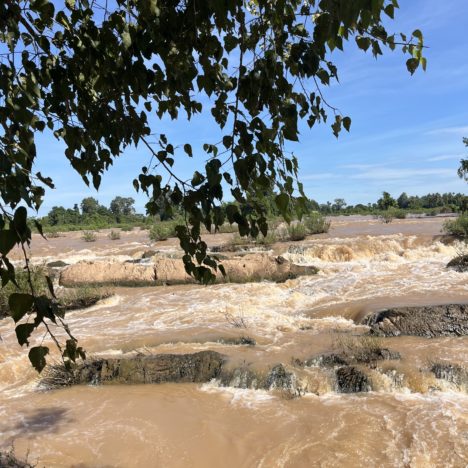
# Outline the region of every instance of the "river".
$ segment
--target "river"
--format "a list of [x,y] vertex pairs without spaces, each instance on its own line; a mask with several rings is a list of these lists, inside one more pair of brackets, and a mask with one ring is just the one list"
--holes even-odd
[[[317,367],[296,370],[308,389],[300,398],[287,398],[279,392],[221,386],[217,381],[200,384],[124,385],[81,386],[49,391],[39,389],[37,375],[28,363],[27,350],[18,347],[10,318],[0,321],[0,450],[14,446],[16,454],[45,467],[349,467],[468,467],[468,395],[454,385],[438,379],[427,369],[432,361],[468,365],[468,337],[397,337],[381,339],[385,346],[402,354],[400,360],[384,362],[381,369],[370,369],[373,390],[367,393],[337,394],[331,376]],[[445,265],[462,247],[444,242],[440,235],[443,219],[435,218],[398,220],[386,225],[368,218],[336,218],[328,235],[313,236],[300,243],[276,243],[272,251],[298,264],[318,266],[319,275],[301,277],[277,284],[268,282],[203,286],[189,285],[115,289],[115,295],[87,309],[67,313],[67,323],[91,356],[119,356],[140,353],[188,353],[208,349],[225,354],[233,367],[246,366],[263,373],[278,363],[293,367],[295,362],[340,349],[344,341],[357,339],[368,330],[358,322],[369,312],[395,306],[468,303],[468,274],[446,269]],[[35,262],[105,258],[127,259],[149,246],[145,232],[123,232],[120,241],[110,242],[103,232],[92,246],[84,245],[77,233],[49,241],[34,238],[32,255]],[[226,345],[226,338],[247,336],[257,341],[255,346]],[[208,244],[220,245],[230,234],[207,236]],[[172,239],[157,246],[163,250],[176,251],[176,243]],[[389,375],[405,375],[397,385]]]

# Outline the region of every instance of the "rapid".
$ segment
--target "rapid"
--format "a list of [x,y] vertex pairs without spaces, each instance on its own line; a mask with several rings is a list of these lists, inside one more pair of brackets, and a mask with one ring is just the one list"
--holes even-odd
[[[226,355],[229,367],[250,369],[262,374],[280,362],[295,373],[303,391],[294,399],[280,391],[242,387],[238,378],[226,385],[215,379],[204,384],[186,384],[77,386],[47,391],[38,386],[38,376],[28,363],[27,350],[18,347],[11,318],[0,320],[0,450],[14,446],[15,453],[43,467],[313,467],[468,467],[468,396],[466,389],[435,377],[428,369],[434,361],[468,365],[468,337],[400,336],[380,339],[384,346],[401,354],[399,361],[384,361],[367,370],[373,385],[368,393],[338,394],[332,371],[317,366],[301,367],[297,363],[325,353],[338,352],[348,343],[360,340],[369,328],[360,323],[368,313],[391,307],[468,303],[468,275],[444,267],[462,249],[462,245],[444,240],[440,234],[443,218],[397,220],[388,225],[366,217],[335,218],[328,234],[308,237],[305,241],[274,244],[271,252],[296,264],[316,266],[320,273],[276,283],[264,281],[258,283],[115,288],[114,295],[87,309],[68,312],[66,321],[90,356],[121,356],[157,353],[190,353],[210,349]],[[125,262],[149,246],[145,231],[126,232],[118,242],[110,242],[103,232],[93,246],[85,248],[75,232],[49,241],[33,238],[32,254],[34,263],[60,259],[70,263],[85,259],[111,258]],[[178,254],[176,241],[170,240],[155,246],[163,252]],[[209,245],[220,245],[231,235],[217,234],[206,238]],[[251,337],[256,346],[229,344],[229,339]]]

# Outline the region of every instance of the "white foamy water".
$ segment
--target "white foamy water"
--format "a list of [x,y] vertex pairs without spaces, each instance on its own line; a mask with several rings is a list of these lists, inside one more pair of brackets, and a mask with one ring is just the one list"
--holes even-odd
[[[29,450],[41,467],[100,466],[130,467],[151,466],[186,467],[245,466],[282,467],[301,466],[466,467],[468,463],[468,397],[456,385],[436,379],[428,370],[428,361],[467,363],[467,337],[445,337],[433,339],[406,337],[385,340],[384,345],[401,353],[403,359],[382,364],[383,368],[369,370],[375,390],[367,394],[345,395],[334,393],[333,371],[318,368],[294,369],[293,362],[336,350],[342,337],[360,335],[367,329],[357,323],[365,312],[391,306],[457,302],[468,302],[468,274],[445,269],[446,263],[461,249],[459,245],[446,245],[427,236],[395,234],[376,236],[346,236],[308,241],[301,245],[278,244],[274,251],[298,264],[318,266],[320,274],[277,283],[225,284],[204,287],[193,285],[172,287],[117,289],[115,295],[88,309],[68,313],[67,322],[91,355],[117,357],[139,353],[186,353],[212,349],[225,355],[229,364],[266,372],[279,362],[297,373],[298,383],[306,382],[308,390],[302,398],[285,400],[280,393],[220,386],[217,380],[203,385],[181,384],[130,386],[79,387],[49,392],[38,392],[36,375],[28,364],[27,351],[18,348],[10,320],[0,321],[0,428],[2,449],[13,442],[20,455]],[[131,253],[121,255],[118,248],[103,247],[99,250],[63,252],[57,256],[42,255],[42,260],[61,258],[70,263],[86,258],[124,260],[133,258]],[[245,336],[256,340],[256,346],[227,346],[222,339]],[[399,374],[404,375],[399,386],[395,382]]]

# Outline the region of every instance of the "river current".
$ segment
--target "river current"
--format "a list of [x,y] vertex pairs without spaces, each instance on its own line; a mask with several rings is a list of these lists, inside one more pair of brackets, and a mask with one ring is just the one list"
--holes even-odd
[[[319,369],[300,369],[309,389],[301,398],[288,399],[276,392],[221,386],[217,381],[201,384],[126,385],[82,386],[50,391],[39,390],[37,374],[29,365],[26,349],[18,347],[11,319],[0,320],[0,450],[14,446],[16,454],[45,467],[340,467],[466,467],[468,463],[468,395],[450,383],[437,380],[427,369],[430,362],[448,362],[466,366],[468,362],[468,337],[398,337],[382,339],[385,346],[402,354],[400,361],[386,364],[389,370],[406,374],[399,386],[385,374],[372,370],[373,391],[366,393],[341,395]],[[441,218],[399,220],[387,225],[368,218],[338,218],[327,235],[309,237],[301,243],[275,243],[272,254],[280,255],[297,264],[318,266],[320,273],[278,283],[268,282],[203,286],[191,285],[130,288],[115,288],[114,295],[87,309],[67,313],[67,322],[90,356],[118,356],[139,353],[186,353],[210,349],[226,355],[231,366],[248,366],[261,372],[281,362],[286,365],[341,348],[343,338],[360,336],[368,330],[358,322],[369,312],[395,306],[430,305],[468,302],[468,274],[446,269],[445,265],[463,247],[440,237]],[[48,241],[33,239],[33,261],[38,263],[59,259],[71,263],[84,259],[114,258],[122,261],[149,247],[145,232],[122,233],[122,239],[111,243],[103,233],[92,247],[84,244],[76,233]],[[257,341],[255,346],[226,345],[224,339],[247,336]],[[220,245],[230,234],[207,236],[209,245]],[[172,239],[157,246],[163,251],[178,251]]]

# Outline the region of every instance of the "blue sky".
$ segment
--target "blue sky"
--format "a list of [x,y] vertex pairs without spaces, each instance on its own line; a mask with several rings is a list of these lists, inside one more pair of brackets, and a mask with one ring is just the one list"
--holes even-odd
[[[327,100],[352,118],[351,133],[342,132],[338,140],[333,136],[328,124],[309,130],[307,126],[301,127],[300,143],[290,145],[300,162],[300,176],[308,196],[320,202],[342,197],[351,204],[373,202],[385,190],[396,196],[403,192],[420,195],[430,192],[467,192],[467,185],[457,177],[456,172],[460,158],[468,155],[468,150],[462,145],[462,137],[468,135],[468,11],[466,0],[401,0],[395,21],[389,24],[391,30],[410,33],[418,27],[424,33],[428,63],[426,73],[419,70],[411,77],[406,70],[405,63],[406,57],[399,51],[386,53],[376,61],[369,52],[365,54],[351,46],[343,52],[334,52],[332,58],[338,66],[340,83],[323,90]],[[135,193],[131,182],[142,166],[149,162],[149,154],[143,149],[129,149],[104,176],[99,192],[87,187],[69,165],[63,155],[64,146],[49,135],[39,135],[37,170],[52,177],[56,185],[56,190],[48,190],[40,213],[44,214],[54,205],[70,206],[87,196],[93,196],[106,206],[115,195],[135,197],[138,211],[143,211],[146,198]],[[154,122],[154,131],[165,133],[176,143],[192,142],[194,147],[201,147],[204,142],[215,142],[217,132],[211,121],[211,114],[207,111],[190,123]],[[182,155],[176,170],[184,177],[189,178],[203,158],[202,153],[191,160]]]

